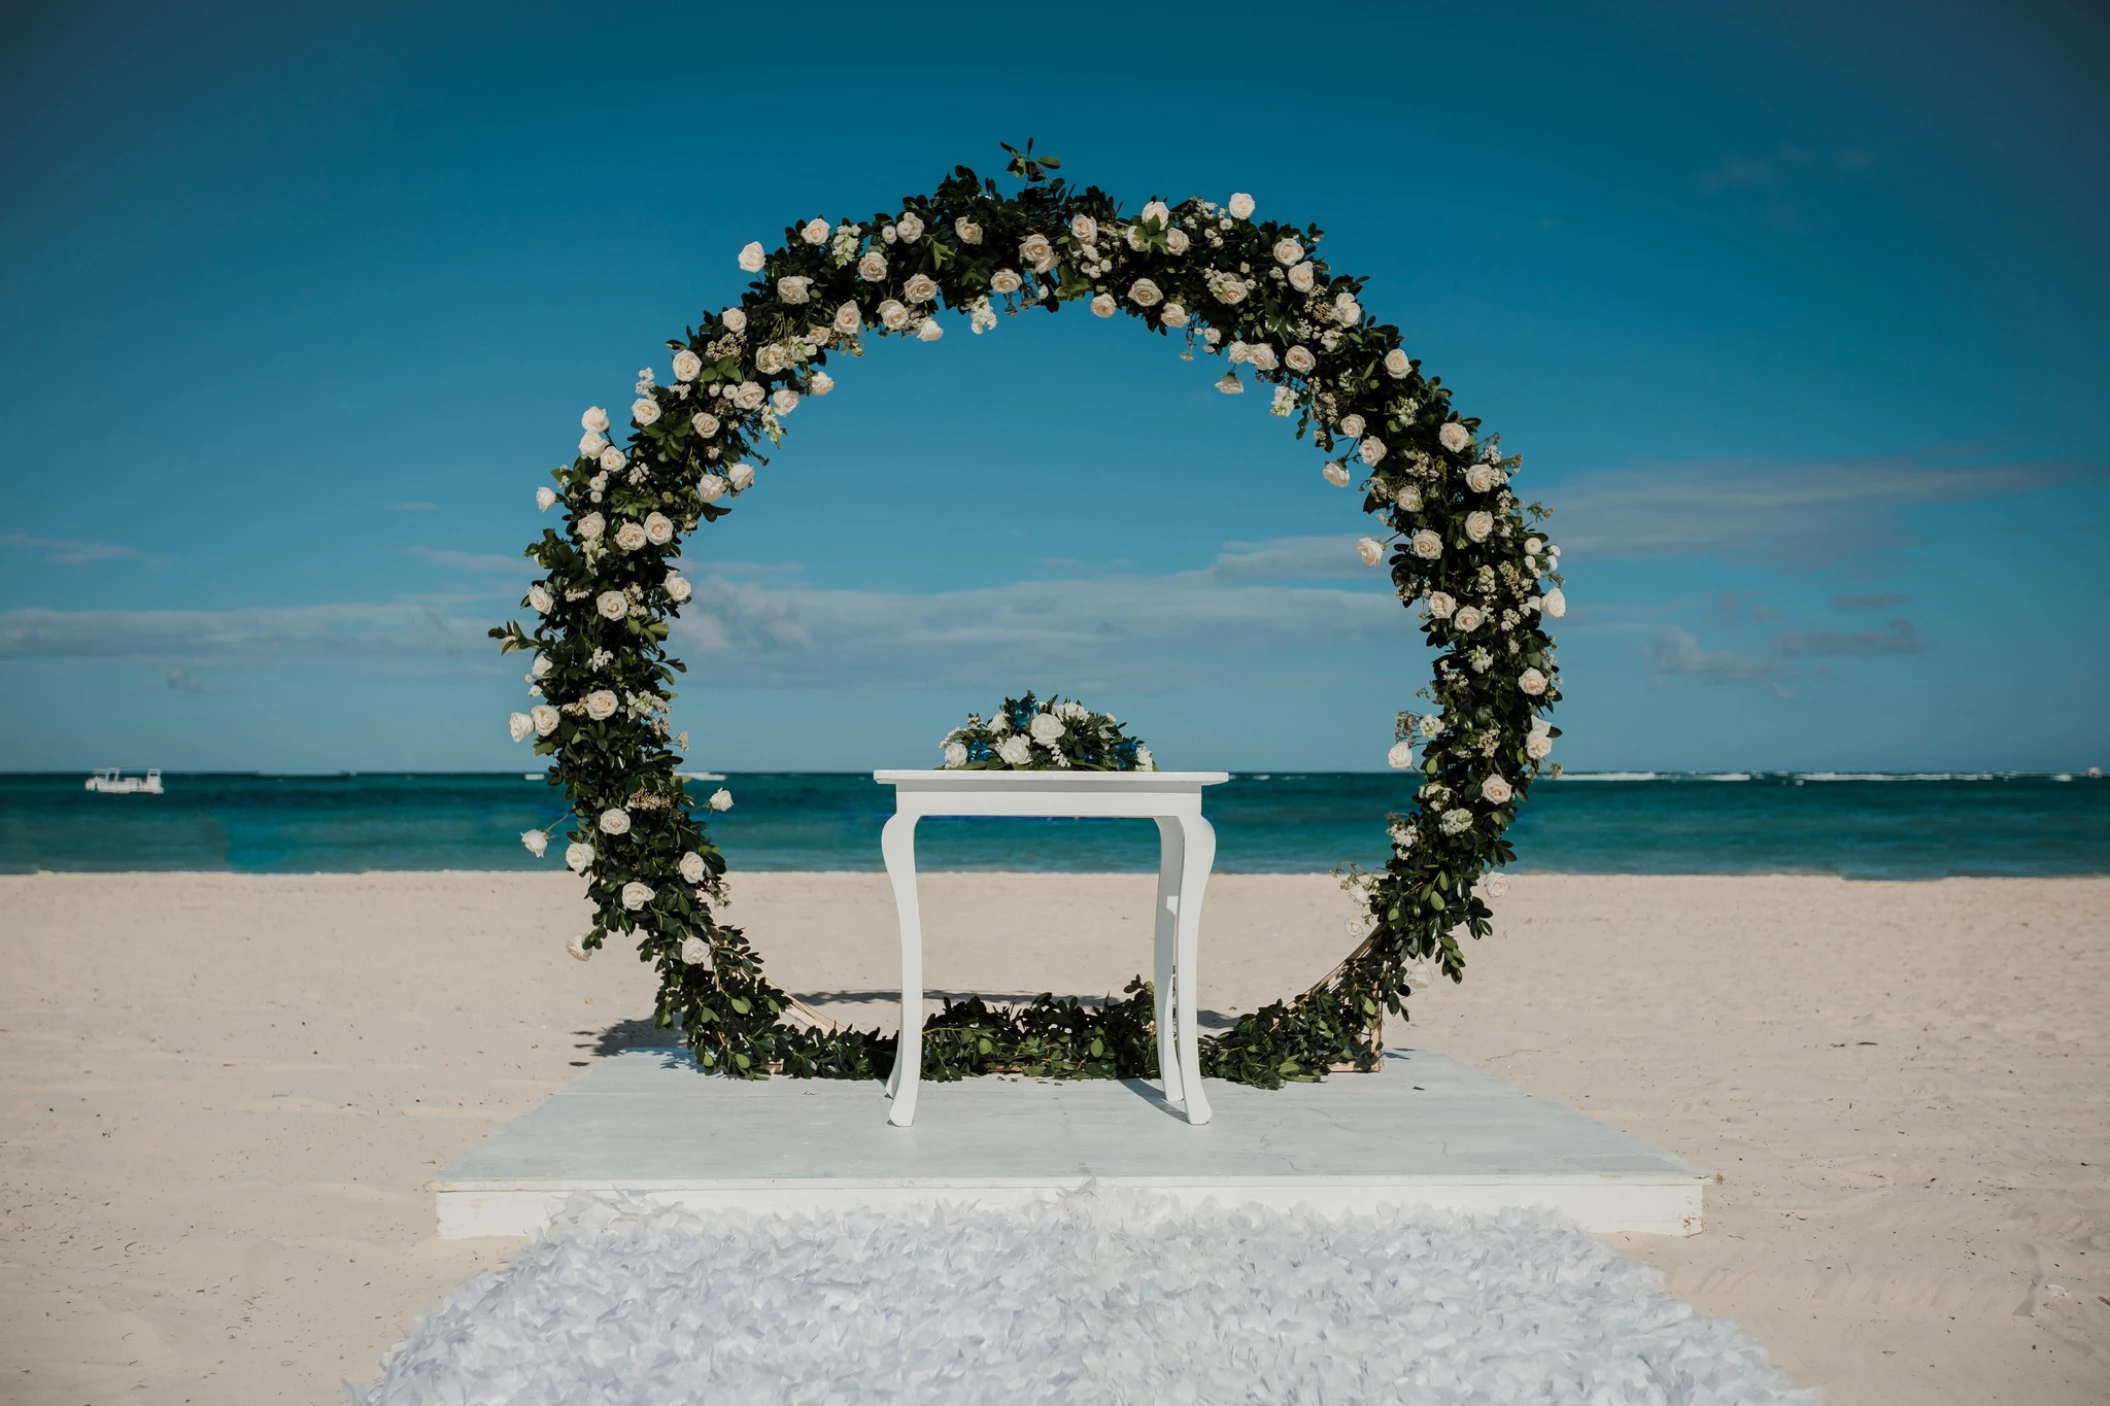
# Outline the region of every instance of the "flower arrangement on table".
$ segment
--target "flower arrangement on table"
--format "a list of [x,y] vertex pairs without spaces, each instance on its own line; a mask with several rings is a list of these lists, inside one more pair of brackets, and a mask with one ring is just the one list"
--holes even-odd
[[1155,771],[1150,750],[1139,739],[1126,736],[1119,721],[1108,714],[1093,711],[1080,702],[1053,697],[1041,702],[1030,689],[1020,698],[1006,698],[986,721],[977,713],[944,737],[942,769],[1022,770]]

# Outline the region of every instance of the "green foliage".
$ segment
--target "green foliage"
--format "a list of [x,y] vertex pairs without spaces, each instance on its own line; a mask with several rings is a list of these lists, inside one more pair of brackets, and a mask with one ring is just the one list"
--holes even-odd
[[1053,696],[1042,703],[1030,689],[1020,698],[1006,698],[986,721],[977,713],[943,739],[944,770],[1044,770],[1067,769],[1098,771],[1156,770],[1152,756],[1140,739],[1127,737],[1116,718]]

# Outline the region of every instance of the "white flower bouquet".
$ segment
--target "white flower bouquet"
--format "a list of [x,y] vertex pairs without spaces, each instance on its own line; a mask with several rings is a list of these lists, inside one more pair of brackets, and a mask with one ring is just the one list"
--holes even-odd
[[940,769],[1138,771],[1156,770],[1149,748],[1139,739],[1126,736],[1118,720],[1075,701],[1054,697],[1042,702],[1029,690],[1020,698],[1007,698],[987,719],[972,713],[965,724],[950,731],[942,741],[944,758]]

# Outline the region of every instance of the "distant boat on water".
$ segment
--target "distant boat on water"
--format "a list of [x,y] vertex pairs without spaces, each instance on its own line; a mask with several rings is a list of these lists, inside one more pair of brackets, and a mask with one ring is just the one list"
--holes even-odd
[[119,768],[98,769],[86,780],[85,789],[90,792],[108,794],[164,794],[160,769],[149,769],[143,777],[123,777]]

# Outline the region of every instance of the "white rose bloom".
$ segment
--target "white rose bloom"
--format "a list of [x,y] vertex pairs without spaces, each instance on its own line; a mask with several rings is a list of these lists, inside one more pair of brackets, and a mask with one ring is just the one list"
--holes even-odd
[[1274,371],[1280,364],[1276,353],[1272,347],[1264,343],[1251,345],[1248,350],[1247,359],[1256,369],[1264,371]]
[[602,470],[610,472],[618,471],[625,467],[627,460],[622,450],[611,444],[604,448],[598,456],[597,462]]
[[991,276],[990,285],[992,292],[999,294],[1009,294],[1017,292],[1023,285],[1022,275],[1008,268],[996,270]]
[[1294,345],[1284,354],[1284,362],[1291,371],[1300,374],[1308,374],[1316,367],[1316,360],[1312,352],[1304,345]]
[[765,253],[763,246],[758,242],[751,242],[741,249],[737,260],[739,268],[750,273],[758,272],[764,267]]
[[1102,292],[1094,296],[1090,302],[1091,311],[1096,315],[1103,318],[1111,317],[1117,309],[1116,299],[1109,293]]
[[935,342],[943,338],[944,332],[942,325],[934,319],[927,319],[918,328],[916,334],[917,340],[927,343]]
[[815,371],[811,376],[808,389],[811,395],[818,396],[825,396],[832,392],[835,384],[831,376],[824,371]]
[[595,860],[595,852],[591,845],[574,842],[568,845],[565,854],[565,861],[569,869],[576,873],[583,873]]
[[547,616],[554,607],[554,598],[546,588],[539,583],[530,586],[527,595],[529,605],[537,614]]
[[1357,546],[1358,555],[1366,565],[1374,567],[1382,565],[1385,555],[1385,546],[1380,540],[1365,536],[1358,539]]
[[672,370],[678,380],[684,382],[693,382],[700,373],[702,366],[701,358],[691,349],[683,348],[675,354],[672,360]]
[[895,224],[898,237],[903,241],[913,243],[925,232],[926,226],[922,219],[912,211],[903,213]]
[[1174,255],[1184,255],[1189,249],[1191,244],[1190,237],[1183,229],[1175,228],[1166,231],[1167,250]]
[[1030,743],[1024,736],[1015,734],[1005,738],[998,746],[996,750],[998,757],[1011,767],[1020,767],[1029,764],[1032,759]]
[[525,740],[534,734],[534,724],[532,719],[527,713],[515,712],[509,715],[509,728],[512,741],[516,743]]
[[1166,304],[1160,318],[1165,326],[1176,329],[1185,328],[1190,320],[1185,309],[1177,303]]
[[748,320],[744,310],[738,307],[731,307],[724,310],[721,315],[722,324],[733,333],[743,332],[747,326]]
[[787,364],[787,357],[782,347],[775,344],[763,346],[755,355],[755,366],[757,371],[765,375],[773,375],[783,370]]
[[691,426],[700,437],[709,438],[715,436],[721,427],[718,418],[706,412],[699,412],[692,417]]
[[1346,487],[1350,480],[1350,475],[1344,463],[1330,462],[1324,466],[1322,473],[1327,482],[1338,487]]
[[816,217],[801,228],[801,238],[810,245],[819,246],[826,242],[830,233],[830,226],[826,220]]
[[1416,556],[1428,560],[1434,560],[1441,556],[1443,549],[1442,538],[1431,529],[1423,529],[1415,533],[1410,543]]
[[1097,239],[1098,227],[1095,219],[1089,215],[1079,214],[1072,219],[1070,227],[1072,235],[1080,242],[1089,244]]
[[558,501],[558,496],[553,489],[547,486],[537,488],[535,498],[539,511],[546,511]]
[[626,551],[635,551],[644,547],[648,540],[646,530],[637,523],[626,521],[619,526],[615,534],[615,540],[618,546]]
[[1513,788],[1502,776],[1489,776],[1482,784],[1481,791],[1483,798],[1495,805],[1504,805],[1513,798]]
[[1462,633],[1471,633],[1484,623],[1485,617],[1479,608],[1468,604],[1458,608],[1452,619],[1453,628]]
[[1316,273],[1314,265],[1307,261],[1292,266],[1288,272],[1288,280],[1292,288],[1301,293],[1310,293],[1316,284]]
[[1067,728],[1060,718],[1051,713],[1043,712],[1035,715],[1031,720],[1027,729],[1033,740],[1045,743],[1055,742],[1066,734]]
[[1417,486],[1410,484],[1400,488],[1394,496],[1394,503],[1399,509],[1409,512],[1419,512],[1424,504],[1421,493]]
[[706,866],[702,856],[692,850],[683,854],[679,862],[679,871],[686,882],[693,884],[701,883],[705,877]]
[[780,301],[788,305],[802,305],[808,302],[810,287],[813,281],[810,277],[800,276],[789,276],[778,280],[777,290]]
[[730,810],[734,803],[731,793],[723,788],[719,788],[709,797],[706,803],[708,808],[714,812],[722,813]]
[[590,432],[582,436],[578,446],[579,456],[596,459],[609,442],[599,434]]
[[1387,754],[1388,765],[1396,769],[1408,769],[1414,767],[1414,756],[1411,742],[1404,740],[1393,743]]
[[1366,465],[1375,466],[1386,456],[1388,449],[1381,439],[1373,435],[1364,435],[1358,447],[1358,455]]
[[858,262],[857,269],[859,276],[866,281],[877,282],[885,279],[887,271],[887,261],[884,255],[875,249],[864,254]]
[[1227,208],[1232,217],[1239,220],[1249,219],[1255,210],[1255,203],[1251,195],[1243,193],[1234,193],[1231,197]]
[[674,524],[669,518],[658,512],[649,513],[643,525],[647,540],[654,546],[665,546],[671,541],[674,531]]
[[1437,619],[1449,620],[1457,611],[1457,604],[1454,598],[1446,592],[1436,591],[1431,593],[1428,598],[1428,609],[1431,616]]
[[713,502],[727,492],[729,487],[728,481],[724,477],[714,474],[702,474],[698,481],[698,497],[705,503]]
[[978,245],[983,242],[983,230],[981,225],[962,216],[955,219],[955,233],[964,244]]
[[732,394],[735,405],[744,410],[752,410],[760,408],[766,398],[766,392],[761,385],[753,381],[744,381],[738,385]]
[[886,329],[899,331],[909,321],[909,311],[902,302],[891,298],[882,302],[877,309],[879,320]]
[[683,940],[680,950],[680,956],[683,963],[692,966],[699,966],[707,964],[710,958],[709,946],[700,938],[692,935]]
[[1228,277],[1212,281],[1212,290],[1219,301],[1227,305],[1235,305],[1244,302],[1248,291],[1245,284],[1239,280]]
[[964,766],[968,759],[968,751],[964,744],[954,741],[945,744],[943,750],[943,766],[948,769],[956,769]]
[[1412,369],[1411,360],[1403,349],[1395,348],[1387,352],[1383,360],[1383,366],[1387,374],[1395,378],[1404,378],[1410,374]]
[[936,282],[927,275],[919,273],[910,278],[904,288],[904,296],[910,303],[924,303],[932,301],[937,295],[939,290]]
[[1468,515],[1465,522],[1466,535],[1474,542],[1483,542],[1491,535],[1495,524],[1492,514],[1481,509]]
[[661,417],[661,410],[655,399],[648,397],[641,397],[632,403],[633,421],[641,426],[654,423]]
[[628,611],[628,599],[622,592],[611,590],[603,593],[596,599],[596,608],[599,614],[612,621],[623,619]]
[[1444,424],[1439,431],[1439,440],[1444,448],[1454,453],[1463,451],[1471,442],[1471,433],[1461,422],[1451,421]]
[[589,717],[595,720],[605,720],[616,713],[620,705],[616,694],[610,690],[603,689],[594,691],[588,694],[583,701]]
[[1044,235],[1031,234],[1020,244],[1019,253],[1021,260],[1036,272],[1048,272],[1057,264],[1058,258],[1051,242]]
[[603,811],[598,820],[598,827],[600,831],[611,836],[620,836],[629,832],[631,823],[627,810],[620,808],[610,808]]
[[1284,266],[1293,266],[1303,259],[1305,250],[1295,238],[1283,237],[1273,247],[1273,257]]
[[538,736],[549,736],[555,732],[561,721],[561,716],[556,708],[547,704],[541,704],[531,709],[530,714]]
[[628,911],[635,912],[642,910],[654,896],[654,890],[640,882],[632,881],[623,885],[620,896],[623,907]]
[[692,584],[678,573],[669,572],[662,587],[670,599],[677,603],[683,603],[689,600],[692,594]]
[[605,520],[600,512],[590,512],[576,521],[575,528],[577,536],[584,540],[591,541],[600,537],[605,529]]
[[1486,464],[1475,464],[1467,469],[1465,479],[1468,488],[1477,493],[1489,492],[1499,481],[1495,471]]
[[1566,605],[1564,593],[1559,587],[1545,593],[1541,607],[1544,614],[1553,618],[1563,618],[1566,612]]
[[1231,395],[1242,394],[1244,389],[1243,385],[1234,371],[1227,371],[1222,378],[1215,383],[1215,388],[1224,394]]
[[862,313],[857,303],[852,301],[841,304],[835,312],[831,325],[836,332],[845,336],[857,333],[862,327]]
[[1342,435],[1348,438],[1359,438],[1365,433],[1366,425],[1363,417],[1358,414],[1351,413],[1341,418],[1339,428]]
[[789,415],[801,401],[798,392],[785,386],[774,391],[770,397],[773,408],[780,418]]
[[575,959],[583,962],[591,960],[593,949],[586,948],[582,937],[575,936],[568,941],[565,949],[567,953]]
[[1544,550],[1544,544],[1541,538],[1534,535],[1526,538],[1524,545],[1526,552],[1534,555]]
[[1127,294],[1128,299],[1140,307],[1148,308],[1157,306],[1162,302],[1163,294],[1151,279],[1137,279],[1131,286]]
[[608,430],[610,422],[606,411],[600,407],[590,407],[581,415],[581,428],[592,434],[604,433]]
[[1552,742],[1550,736],[1534,733],[1525,740],[1525,751],[1527,756],[1536,760],[1541,760],[1551,754]]
[[1518,687],[1527,695],[1536,697],[1544,694],[1548,686],[1548,681],[1545,675],[1535,668],[1528,668],[1519,676]]
[[750,465],[741,463],[730,466],[727,472],[727,480],[733,492],[743,492],[753,485],[756,470]]

